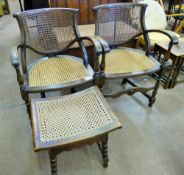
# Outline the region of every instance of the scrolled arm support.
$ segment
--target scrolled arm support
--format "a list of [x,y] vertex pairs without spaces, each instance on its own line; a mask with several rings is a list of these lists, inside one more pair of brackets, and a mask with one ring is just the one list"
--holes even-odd
[[11,56],[11,60],[12,66],[17,67],[19,67],[20,62],[19,64],[18,54],[18,50],[17,47],[14,47],[12,50]]
[[94,49],[94,60],[93,58],[94,66],[94,84],[98,86],[100,89],[101,73],[99,59],[100,56],[104,54],[104,52],[103,48],[101,44],[97,38],[98,37],[92,36],[84,36],[86,37],[81,37],[77,38],[70,43],[67,47],[69,48],[70,47],[76,42],[78,42],[80,46],[81,50],[83,53],[84,60],[88,60],[88,56],[84,45],[81,41],[86,40],[90,41],[91,45],[92,43],[91,47],[92,45]]
[[[95,66],[98,65],[98,61],[97,59],[103,52],[101,45],[98,40],[94,37],[80,37],[78,38],[77,38],[70,43],[67,47],[68,48],[70,48],[73,44],[77,42],[80,43],[82,42],[80,41],[86,40],[90,42],[94,48],[94,54],[95,58],[94,60],[95,64],[94,64]],[[88,57],[87,53],[84,52],[86,52],[85,48],[81,48],[82,50],[84,59],[88,61]],[[96,73],[98,70],[99,72],[99,66],[98,66],[94,68]],[[83,44],[82,47],[85,47]]]
[[103,49],[103,51],[102,58],[100,66],[101,74],[104,74],[105,68],[105,54],[109,52],[110,52],[110,48],[108,43],[102,38],[99,36],[97,36],[97,38],[101,44],[101,45]]
[[19,68],[20,63],[19,60],[18,53],[18,49],[19,48],[15,47],[12,49],[11,58],[11,62],[13,67],[15,68],[17,76],[17,80],[19,84],[19,85],[23,85],[23,81],[24,83],[23,78],[23,77],[21,72]]
[[[69,47],[75,43],[76,41],[79,42],[85,40],[87,40],[91,42],[92,46],[94,46],[94,56],[95,54],[94,62],[95,68],[94,66],[95,72],[101,72],[102,67],[104,71],[105,63],[105,53],[109,52],[110,50],[110,49],[106,41],[100,37],[98,36],[87,36],[85,37],[81,37],[76,39],[72,42],[71,42]],[[102,60],[100,65],[99,61],[99,58],[102,54]]]

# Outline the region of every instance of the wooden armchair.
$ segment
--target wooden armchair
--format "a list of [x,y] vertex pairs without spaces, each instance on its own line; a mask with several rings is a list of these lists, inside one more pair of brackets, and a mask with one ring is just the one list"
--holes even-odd
[[[48,9],[31,10],[19,13],[14,15],[18,22],[20,28],[21,36],[21,42],[18,46],[13,49],[11,58],[12,64],[16,71],[17,75],[17,79],[19,84],[22,97],[28,106],[29,110],[29,93],[40,93],[42,97],[45,97],[45,92],[58,90],[65,89],[69,88],[70,89],[88,82],[96,80],[99,78],[99,70],[95,69],[94,72],[88,62],[88,56],[84,45],[82,40],[88,40],[94,47],[94,56],[95,54],[94,63],[97,57],[99,57],[102,52],[102,48],[100,42],[99,43],[100,38],[96,39],[95,37],[80,37],[77,26],[77,18],[78,10],[74,9],[58,8],[52,8]],[[74,44],[79,46],[81,51],[82,58],[76,57],[77,56],[66,55],[66,51],[74,45]],[[37,59],[29,64],[27,60],[27,51],[30,50],[35,53],[40,54],[42,58]],[[18,54],[18,50],[20,50],[20,59]],[[23,67],[21,71],[20,65]]]
[[[103,44],[104,51],[106,51],[106,46],[110,45],[111,51],[108,53],[104,53],[101,59],[101,75],[102,79],[100,87],[103,87],[105,80],[116,79],[123,79],[122,84],[129,83],[132,87],[128,89],[118,92],[114,94],[103,94],[107,97],[118,97],[123,94],[127,94],[131,95],[136,92],[140,92],[149,99],[149,106],[151,107],[156,100],[156,96],[163,70],[164,64],[158,63],[151,54],[151,48],[148,33],[155,32],[159,32],[165,35],[170,41],[168,49],[168,53],[174,43],[178,43],[176,37],[175,40],[169,35],[165,32],[158,30],[146,30],[145,25],[145,20],[144,16],[147,5],[146,4],[124,3],[118,3],[116,4],[110,4],[98,6],[93,8],[96,18],[95,31],[97,36],[101,37],[108,42]],[[145,87],[138,87],[130,78],[138,76],[153,74],[157,72],[159,74],[158,78],[154,86],[149,88]],[[146,45],[146,54],[140,50],[131,48],[123,47],[119,47],[127,43],[135,40],[139,35],[143,35]],[[148,95],[147,91],[152,91],[152,95]]]

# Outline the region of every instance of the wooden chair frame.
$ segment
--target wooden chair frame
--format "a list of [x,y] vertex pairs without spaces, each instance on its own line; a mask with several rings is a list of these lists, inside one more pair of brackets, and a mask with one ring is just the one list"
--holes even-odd
[[[11,56],[11,60],[12,64],[16,71],[17,75],[17,80],[19,84],[22,98],[28,106],[28,111],[29,109],[29,94],[32,93],[40,93],[41,97],[45,97],[45,92],[52,91],[60,90],[74,87],[85,83],[89,81],[83,80],[81,80],[70,83],[55,85],[40,87],[29,87],[28,82],[28,75],[29,69],[28,71],[26,52],[27,54],[27,49],[44,56],[51,57],[61,54],[59,55],[66,53],[69,49],[74,43],[78,43],[81,51],[81,53],[85,67],[87,68],[89,64],[88,59],[88,55],[86,49],[84,45],[83,40],[87,40],[91,42],[94,47],[94,56],[95,54],[94,63],[95,63],[97,58],[101,55],[103,51],[101,45],[99,41],[102,38],[98,37],[80,37],[80,35],[77,26],[77,17],[78,11],[77,9],[55,8],[49,8],[47,9],[39,9],[27,11],[16,14],[14,14],[14,16],[17,20],[20,28],[21,36],[21,44],[14,48],[13,48]],[[37,14],[44,12],[51,13],[55,11],[59,12],[62,11],[72,13],[73,19],[73,29],[75,37],[72,41],[71,41],[63,48],[58,49],[53,51],[51,50],[39,50],[35,48],[31,45],[27,44],[27,36],[21,15],[27,15],[28,13]],[[98,83],[100,69],[96,66],[95,65],[94,72],[94,78],[90,81],[94,81],[94,85]],[[18,52],[19,48],[21,54],[19,59]],[[41,61],[45,58],[43,58],[32,64],[36,64],[39,61]],[[22,72],[20,68],[20,61],[18,60],[21,60],[22,70]],[[39,19],[39,14],[38,17]]]
[[[104,96],[111,97],[118,97],[123,94],[127,94],[131,95],[135,93],[136,92],[140,92],[149,99],[149,106],[151,107],[155,101],[157,92],[163,72],[165,66],[165,62],[160,65],[157,69],[153,70],[143,71],[136,74],[135,73],[125,74],[118,74],[106,77],[105,72],[105,61],[106,63],[105,57],[105,53],[108,47],[112,48],[110,49],[116,48],[134,40],[138,37],[138,36],[143,35],[145,40],[146,46],[146,56],[150,58],[151,60],[153,57],[153,55],[151,51],[151,47],[149,39],[148,33],[153,32],[158,32],[163,34],[167,36],[170,40],[170,42],[168,46],[168,53],[167,58],[169,58],[170,51],[173,45],[177,43],[178,39],[175,37],[164,31],[158,30],[146,30],[144,17],[146,8],[148,6],[145,4],[121,3],[115,4],[110,4],[98,6],[93,8],[95,14],[96,20],[96,29],[95,34],[105,39],[100,33],[100,20],[98,17],[99,14],[101,9],[105,8],[108,14],[108,10],[114,8],[115,10],[118,6],[119,9],[140,7],[141,9],[140,19],[142,31],[141,33],[136,34],[132,37],[125,41],[124,41],[117,43],[105,43],[104,41],[103,47],[104,51],[104,55],[102,59],[101,70],[101,77],[103,77],[101,81],[100,87],[103,87],[104,84],[106,79],[113,79],[117,78],[121,79],[123,78],[122,84],[129,83],[132,87],[132,88],[125,90],[123,90],[117,93],[113,94],[107,94]],[[156,73],[157,71],[157,80],[154,87],[150,88],[146,88],[138,87],[136,84],[129,80],[129,78],[143,75],[148,74],[148,75]],[[152,94],[151,96],[146,93],[149,91],[152,90]],[[116,19],[115,15],[112,17]]]

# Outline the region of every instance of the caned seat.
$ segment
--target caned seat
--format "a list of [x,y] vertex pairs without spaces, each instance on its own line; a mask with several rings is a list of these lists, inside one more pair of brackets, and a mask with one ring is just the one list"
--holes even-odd
[[154,71],[160,69],[160,64],[152,58],[150,57],[152,56],[148,57],[143,53],[141,52],[136,52],[138,51],[134,49],[121,48],[117,49],[114,49],[110,52],[106,54],[106,62],[105,73],[107,78],[110,77],[116,76],[116,74],[122,74],[122,76],[124,75],[131,74],[133,73],[134,75],[142,72],[146,72],[145,73],[151,69]]
[[34,150],[39,151],[45,149],[49,151],[51,166],[51,171],[52,175],[57,174],[57,167],[56,156],[59,152],[81,146],[85,144],[89,144],[97,142],[99,147],[102,154],[103,162],[104,167],[107,167],[109,159],[107,149],[108,133],[116,129],[121,128],[121,124],[112,111],[110,107],[107,103],[105,99],[97,87],[92,87],[77,93],[60,97],[47,98],[43,99],[32,99],[31,104],[31,110],[32,126],[34,142]]
[[93,76],[93,72],[92,68],[88,65],[87,69],[83,63],[81,59],[73,56],[62,55],[62,56],[55,57],[51,58],[46,58],[41,61],[38,63],[33,65],[30,70],[29,73],[29,86],[32,87],[50,86],[52,85],[65,84],[75,82],[75,81],[92,80]]

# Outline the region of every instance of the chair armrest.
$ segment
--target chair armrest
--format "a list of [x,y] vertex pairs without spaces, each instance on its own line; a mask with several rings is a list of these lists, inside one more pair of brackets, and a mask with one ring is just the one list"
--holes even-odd
[[[148,37],[147,39],[147,43],[146,48],[147,46],[146,53],[148,55],[152,54],[151,53],[151,47],[148,34],[152,32],[156,33],[155,32],[164,34],[166,36],[170,39],[170,41],[168,45],[168,50],[167,59],[169,58],[171,50],[174,44],[178,44],[178,42],[179,42],[177,37],[169,32],[165,30],[162,30],[152,29],[150,30],[145,30],[144,32],[146,33],[146,37]],[[144,33],[140,34],[143,35],[143,34]]]
[[87,40],[91,42],[92,44],[92,46],[94,46],[95,51],[97,55],[99,55],[103,53],[103,51],[102,47],[100,43],[97,39],[96,37],[88,36],[83,36],[85,37],[80,37],[75,39],[68,45],[66,49],[70,48],[74,43],[84,41],[82,40]]
[[[173,46],[173,45],[178,44],[179,41],[178,40],[177,36],[173,34],[172,34],[169,32],[165,30],[158,30],[154,29],[152,30],[148,30],[144,31],[147,33],[156,32],[161,33],[168,37],[170,40],[169,44],[168,45],[167,55],[166,53],[165,57],[165,61],[167,61],[170,57],[171,50]],[[148,49],[149,51],[149,48]]]
[[15,47],[12,49],[11,58],[11,62],[13,67],[15,68],[17,76],[17,80],[20,86],[23,85],[24,82],[22,74],[19,68],[20,62],[19,63],[18,53],[18,49],[19,48]]
[[159,30],[153,29],[151,30],[147,30],[144,32],[149,33],[154,32],[161,33],[165,35],[169,38],[172,45],[174,44],[178,44],[179,41],[178,40],[177,36],[173,34],[172,34],[169,32],[165,30]]
[[[84,44],[80,41],[86,40],[90,41],[92,45],[94,48],[94,70],[97,74],[97,72],[100,73],[100,68],[99,57],[107,52],[109,52],[109,51],[105,45],[104,43],[104,48],[102,45],[102,38],[100,41],[100,37],[92,36],[83,36],[85,37],[81,37],[77,38],[70,43],[67,47],[68,48],[70,48],[75,42],[79,42],[80,47],[82,50],[84,58],[86,61],[87,63],[88,58],[86,50]],[[105,43],[105,41],[103,42]]]
[[[94,53],[95,51],[94,56],[94,84],[96,84],[100,89],[102,86],[103,83],[104,85],[104,80],[103,76],[104,78],[105,62],[105,54],[110,51],[110,49],[108,43],[100,37],[98,36],[90,36],[86,37],[80,37],[79,40],[87,40],[91,42],[93,44],[94,48]],[[101,62],[100,64],[99,57],[102,56]]]
[[105,54],[109,52],[110,52],[110,48],[108,43],[102,38],[100,36],[96,36],[100,43],[101,43],[103,50],[102,58],[101,61],[100,66],[100,70],[101,74],[104,74],[101,76],[104,76],[105,66]]
[[12,49],[11,56],[11,60],[12,66],[15,66],[13,67],[18,68],[20,64],[18,56],[18,52],[17,47],[15,47]]
[[96,36],[96,37],[101,44],[103,48],[104,53],[106,53],[110,52],[110,48],[108,43],[102,38],[100,36]]
[[[94,42],[96,48],[97,46],[99,50],[99,54],[100,53],[98,56],[102,55],[101,59],[101,63],[99,63],[99,60],[96,60],[97,66],[98,68],[99,66],[98,71],[99,69],[101,73],[103,73],[105,69],[105,54],[109,52],[110,52],[110,48],[108,44],[104,39],[99,36],[89,36],[88,38],[92,41]],[[101,48],[99,45],[100,42]]]

